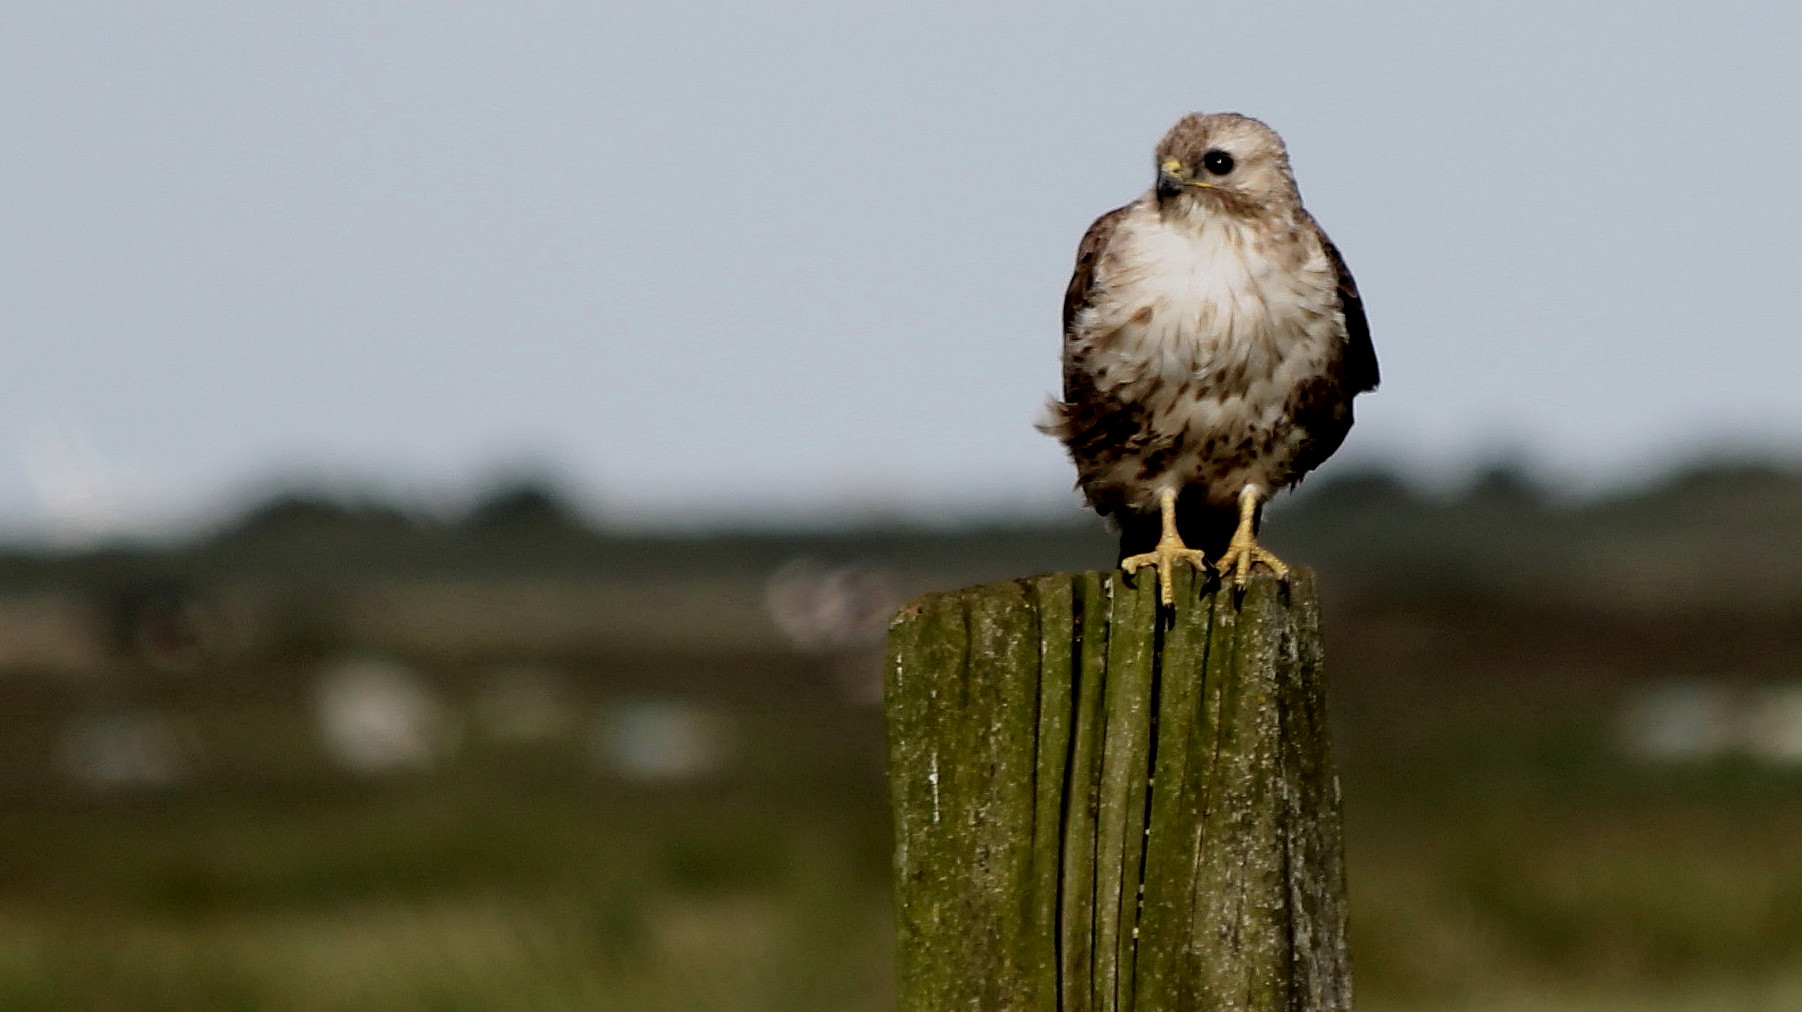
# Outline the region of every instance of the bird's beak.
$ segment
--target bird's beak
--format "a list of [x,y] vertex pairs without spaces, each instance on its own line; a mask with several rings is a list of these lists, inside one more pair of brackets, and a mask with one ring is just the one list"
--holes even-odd
[[1186,187],[1207,188],[1213,184],[1191,178],[1179,160],[1171,159],[1160,164],[1156,185],[1156,193],[1161,198],[1171,197],[1179,193]]

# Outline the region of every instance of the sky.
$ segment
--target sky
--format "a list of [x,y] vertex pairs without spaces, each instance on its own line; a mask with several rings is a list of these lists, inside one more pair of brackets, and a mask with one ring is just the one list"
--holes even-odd
[[0,535],[80,537],[203,522],[273,485],[311,480],[452,503],[509,474],[557,473],[601,516],[636,525],[886,515],[933,519],[1071,509],[1069,464],[1031,425],[1059,383],[1059,309],[1076,242],[1092,217],[1143,192],[1161,131],[1191,109],[1258,115],[1285,135],[1305,201],[1343,250],[1364,294],[1385,378],[1329,472],[1381,462],[1433,482],[1500,454],[1529,461],[1562,487],[1593,490],[1723,448],[1802,457],[1802,338],[1792,316],[1802,233],[1801,9],[1792,3],[957,4],[93,3],[7,4],[0,29]]

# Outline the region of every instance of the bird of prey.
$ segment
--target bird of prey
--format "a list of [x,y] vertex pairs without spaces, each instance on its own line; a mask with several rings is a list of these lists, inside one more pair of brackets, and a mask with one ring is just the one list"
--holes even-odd
[[1082,239],[1064,302],[1063,401],[1053,401],[1042,428],[1066,445],[1088,504],[1118,527],[1123,570],[1157,569],[1163,603],[1171,604],[1173,566],[1186,563],[1205,574],[1208,557],[1240,587],[1258,563],[1286,579],[1288,568],[1255,540],[1263,504],[1277,491],[1294,484],[1338,449],[1353,422],[1352,398],[1377,386],[1380,375],[1361,299],[1343,258],[1302,205],[1282,139],[1264,123],[1239,114],[1192,114],[1176,122],[1156,148],[1156,183],[1141,197],[1096,219]]

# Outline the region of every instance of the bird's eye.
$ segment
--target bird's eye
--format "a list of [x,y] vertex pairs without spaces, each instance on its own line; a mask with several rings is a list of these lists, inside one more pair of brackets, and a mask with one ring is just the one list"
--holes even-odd
[[1218,149],[1207,151],[1202,160],[1203,167],[1210,173],[1219,176],[1223,176],[1230,173],[1235,165],[1234,159],[1228,152]]

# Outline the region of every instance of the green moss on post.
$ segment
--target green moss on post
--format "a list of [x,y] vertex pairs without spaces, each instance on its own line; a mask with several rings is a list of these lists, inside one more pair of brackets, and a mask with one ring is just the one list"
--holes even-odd
[[892,625],[887,696],[891,784],[897,832],[896,860],[901,1012],[1036,1010],[1066,1012],[1188,1012],[1192,1010],[1345,1010],[1350,1006],[1339,800],[1326,731],[1318,616],[1311,573],[1296,571],[1290,591],[1259,575],[1241,597],[1228,590],[1204,594],[1187,572],[1178,575],[1179,606],[1160,616],[1151,578],[1132,588],[1119,573],[1057,574],[927,596],[904,607]]

